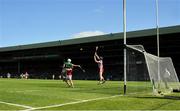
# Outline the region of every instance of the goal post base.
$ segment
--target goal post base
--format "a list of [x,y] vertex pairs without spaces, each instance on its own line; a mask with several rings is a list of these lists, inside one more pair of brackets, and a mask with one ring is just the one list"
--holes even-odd
[[124,85],[124,96],[126,93],[126,85]]

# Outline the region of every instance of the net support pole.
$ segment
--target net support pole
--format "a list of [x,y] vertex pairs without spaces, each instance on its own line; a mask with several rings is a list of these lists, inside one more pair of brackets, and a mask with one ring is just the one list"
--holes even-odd
[[[123,0],[123,24],[124,38],[124,46],[126,45],[126,0]],[[125,96],[126,92],[126,71],[127,73],[126,68],[126,47],[124,47],[124,94]]]
[[[156,1],[156,26],[157,40],[157,56],[160,57],[160,53],[159,42],[159,11],[158,0],[154,0]],[[160,78],[161,80],[160,75],[160,67],[159,58],[158,60],[158,80],[159,82],[158,87],[160,87]]]
[[157,39],[157,56],[160,57],[159,43],[159,11],[158,4],[158,0],[156,0],[156,25]]

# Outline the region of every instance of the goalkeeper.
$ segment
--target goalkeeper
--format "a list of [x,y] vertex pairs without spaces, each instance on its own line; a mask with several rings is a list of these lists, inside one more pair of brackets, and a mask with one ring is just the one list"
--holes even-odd
[[106,82],[105,81],[103,75],[104,71],[103,64],[103,57],[98,56],[97,54],[98,46],[96,46],[96,50],[94,56],[94,61],[98,64],[99,70],[99,77],[100,79],[98,84],[102,84]]
[[71,63],[71,59],[67,59],[67,62],[64,62],[63,66],[63,70],[66,71],[63,73],[67,74],[65,76],[67,77],[63,80],[67,83],[68,86],[74,88],[74,85],[72,79],[72,75],[73,73],[72,72],[74,67],[82,67],[80,65],[76,65]]

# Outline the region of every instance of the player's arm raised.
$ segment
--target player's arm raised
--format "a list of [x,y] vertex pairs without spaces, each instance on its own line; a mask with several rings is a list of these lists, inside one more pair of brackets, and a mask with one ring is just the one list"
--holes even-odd
[[94,60],[96,63],[100,63],[99,62],[94,54]]
[[100,58],[97,54],[98,46],[96,46],[96,50],[94,55],[99,61]]

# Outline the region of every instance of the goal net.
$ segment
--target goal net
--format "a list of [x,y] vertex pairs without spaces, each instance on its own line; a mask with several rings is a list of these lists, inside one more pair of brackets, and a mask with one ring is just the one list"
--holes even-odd
[[[176,73],[175,69],[173,65],[172,59],[169,57],[158,57],[145,51],[143,46],[141,45],[127,45],[127,75],[128,81],[143,81],[147,84],[143,87],[146,87],[147,89],[143,91],[148,91],[153,88],[153,93],[156,94],[164,94],[172,92],[174,90],[180,90],[180,85],[179,80]],[[150,80],[152,85],[150,87]],[[148,85],[148,89],[147,87]]]

